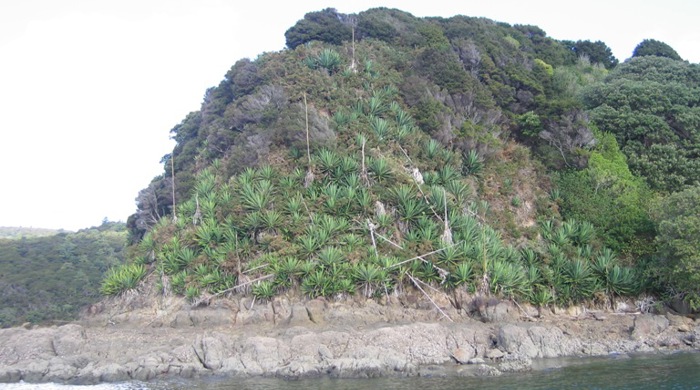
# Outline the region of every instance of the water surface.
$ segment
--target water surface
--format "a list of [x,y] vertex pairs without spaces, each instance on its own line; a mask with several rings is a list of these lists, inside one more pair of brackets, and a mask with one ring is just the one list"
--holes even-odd
[[287,380],[268,378],[233,379],[227,378],[207,378],[196,380],[182,380],[160,381],[146,383],[134,382],[88,386],[72,386],[53,384],[0,384],[0,390],[176,390],[195,389],[218,390],[230,389],[295,390],[333,389],[346,390],[359,390],[382,389],[395,390],[458,389],[509,390],[582,389],[621,389],[671,389],[675,390],[700,389],[700,353],[679,353],[668,355],[655,355],[621,356],[602,358],[580,358],[540,360],[534,362],[536,369],[531,372],[508,374],[498,377],[479,378],[467,377],[421,377],[399,378],[347,379],[320,378],[300,380]]

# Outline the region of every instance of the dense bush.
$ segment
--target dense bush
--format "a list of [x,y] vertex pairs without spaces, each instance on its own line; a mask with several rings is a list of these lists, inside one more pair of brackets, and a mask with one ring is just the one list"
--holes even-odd
[[100,297],[100,286],[103,278],[111,267],[124,263],[127,234],[124,224],[107,222],[100,226],[82,230],[76,233],[61,233],[45,237],[20,237],[16,239],[0,239],[0,327],[5,327],[29,321],[37,323],[58,320],[71,320],[76,318],[80,310],[93,303],[97,302]]

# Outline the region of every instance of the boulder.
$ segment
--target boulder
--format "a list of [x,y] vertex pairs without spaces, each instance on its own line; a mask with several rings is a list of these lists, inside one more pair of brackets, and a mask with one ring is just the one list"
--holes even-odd
[[577,339],[565,336],[562,330],[557,327],[551,327],[533,326],[528,329],[527,332],[533,344],[538,349],[538,357],[550,358],[555,357],[575,355],[582,347],[581,342]]
[[462,364],[469,364],[470,359],[474,358],[476,356],[476,352],[473,348],[469,348],[461,347],[456,349],[452,352],[451,356],[457,363]]
[[57,328],[52,340],[53,350],[57,356],[75,356],[81,353],[87,341],[85,330],[82,326],[75,324],[69,324]]
[[508,359],[507,356],[505,360],[498,365],[498,370],[502,372],[521,372],[530,371],[532,368],[532,362],[530,358],[524,358]]
[[496,348],[495,348],[488,350],[485,355],[485,357],[489,359],[496,360],[501,358],[505,355],[504,352]]
[[206,369],[213,370],[217,370],[222,366],[222,362],[226,355],[226,347],[222,341],[217,338],[209,336],[201,337],[196,337],[193,347],[194,350],[198,359]]
[[510,324],[500,327],[497,338],[497,342],[501,349],[506,352],[518,356],[531,358],[539,356],[539,350],[534,344],[528,333],[527,329],[522,327]]
[[119,382],[126,381],[131,379],[128,373],[127,368],[123,365],[114,363],[110,363],[102,366],[98,366],[95,370],[95,376],[97,376],[101,382]]
[[669,321],[665,316],[647,314],[643,314],[635,317],[634,323],[631,335],[632,340],[645,342],[657,336],[669,326]]

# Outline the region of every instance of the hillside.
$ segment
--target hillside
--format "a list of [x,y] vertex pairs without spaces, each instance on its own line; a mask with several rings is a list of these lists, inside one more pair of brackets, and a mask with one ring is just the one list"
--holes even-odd
[[[678,210],[674,195],[691,204],[698,196],[699,67],[646,50],[661,42],[642,41],[636,56],[620,65],[603,42],[553,40],[536,26],[508,25],[479,17],[419,18],[395,9],[373,9],[351,16],[329,9],[309,13],[286,33],[288,49],[236,62],[219,85],[207,90],[201,110],[190,113],[170,133],[177,143],[173,153],[163,158],[164,173],[138,194],[138,211],[127,221],[132,248],[129,264],[111,270],[101,289],[108,296],[134,291],[182,295],[198,305],[232,294],[251,294],[264,302],[284,293],[341,300],[353,295],[378,298],[404,294],[407,290],[490,295],[529,302],[538,307],[586,302],[611,308],[618,298],[650,293],[665,297],[678,296],[695,305],[698,290],[687,270],[697,264],[698,236],[687,235],[678,243],[675,227],[693,225],[693,208]],[[639,136],[645,125],[659,134]],[[661,99],[667,91],[674,93],[669,101]]]
[[106,223],[100,226],[81,230],[75,233],[63,232],[44,237],[24,237],[16,239],[0,239],[0,327],[14,326],[27,322],[40,323],[50,321],[66,321],[75,319],[85,306],[97,302],[100,298],[99,289],[101,281],[109,268],[124,263],[127,233],[123,223]]
[[19,239],[23,237],[27,238],[32,237],[42,237],[49,236],[62,233],[68,233],[67,231],[60,229],[59,230],[53,229],[38,228],[16,227],[0,227],[0,239]]

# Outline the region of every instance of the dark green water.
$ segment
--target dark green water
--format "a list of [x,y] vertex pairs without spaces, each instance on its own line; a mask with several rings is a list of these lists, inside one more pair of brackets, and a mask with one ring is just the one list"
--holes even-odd
[[465,377],[429,378],[418,377],[404,378],[345,379],[320,378],[294,381],[261,378],[241,380],[208,380],[189,383],[169,383],[166,388],[179,389],[202,389],[213,390],[236,389],[296,390],[335,389],[356,390],[383,389],[419,390],[434,389],[504,389],[533,390],[556,389],[700,389],[700,354],[694,353],[667,355],[649,355],[628,357],[584,359],[568,359],[539,362],[540,368],[528,373],[505,374],[499,377],[479,378]]
[[[413,377],[409,378],[339,379],[324,378],[290,381],[270,378],[226,379],[205,378],[194,381],[177,380],[164,382],[103,384],[92,386],[70,386],[54,384],[0,384],[0,390],[179,390],[192,389],[215,390],[253,390],[301,390],[332,389],[347,390],[394,389],[398,390],[459,389],[501,390],[588,389],[594,390],[613,389],[618,390],[671,389],[675,390],[700,389],[700,353],[681,353],[668,355],[644,355],[628,357],[547,360],[534,362],[536,369],[528,373],[505,374],[499,377],[480,378],[455,376],[440,378]],[[455,372],[465,367],[450,366]]]

